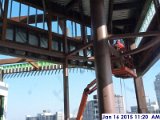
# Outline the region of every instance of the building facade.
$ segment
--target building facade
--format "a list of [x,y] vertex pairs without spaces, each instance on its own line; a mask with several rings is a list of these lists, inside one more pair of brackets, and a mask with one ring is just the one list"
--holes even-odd
[[43,113],[37,114],[38,115],[34,117],[29,115],[26,116],[26,120],[64,120],[64,114],[61,112],[56,112],[56,114],[52,114],[51,112],[44,110]]
[[[150,102],[150,100],[147,104],[147,108],[149,113],[157,113],[158,109],[159,109],[158,103],[156,102]],[[138,106],[131,106],[131,113],[138,113],[137,110],[138,110],[137,107]]]
[[137,113],[138,109],[137,106],[131,106],[131,113]]
[[7,84],[3,82],[3,74],[1,69],[0,72],[0,120],[6,120],[7,118],[6,119],[7,111],[7,106],[8,92],[8,85]]
[[156,79],[154,83],[156,95],[157,100],[159,107],[160,105],[160,72],[157,76],[156,74]]
[[26,118],[26,120],[37,120],[37,117],[33,117],[29,115],[27,115]]
[[123,96],[117,95],[115,95],[115,109],[116,113],[126,113],[126,110]]
[[54,120],[54,116],[51,112],[44,110],[43,113],[38,114],[37,116],[37,120]]
[[[98,103],[97,95],[94,95],[93,99],[95,100],[88,101],[83,115],[83,120],[99,120],[99,116]],[[116,113],[126,113],[126,109],[125,108],[123,96],[117,95],[115,95],[115,107]]]
[[98,117],[98,113],[97,109],[98,111],[97,106],[99,104],[95,103],[98,101],[92,100],[90,101],[88,101],[84,112],[83,115],[83,120],[98,120],[99,116]]

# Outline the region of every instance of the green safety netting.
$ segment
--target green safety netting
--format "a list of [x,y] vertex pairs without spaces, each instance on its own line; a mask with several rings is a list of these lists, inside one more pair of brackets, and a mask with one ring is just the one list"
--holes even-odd
[[[19,63],[21,64],[16,64],[8,65],[0,66],[0,69],[5,70],[11,69],[22,68],[32,68],[33,66],[29,63]],[[45,67],[49,66],[58,65],[53,63],[41,61],[36,61],[38,62],[34,62],[40,67]]]

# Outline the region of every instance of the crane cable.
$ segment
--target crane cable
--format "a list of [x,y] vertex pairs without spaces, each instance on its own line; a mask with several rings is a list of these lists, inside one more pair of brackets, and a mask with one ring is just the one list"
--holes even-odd
[[126,110],[128,106],[127,101],[126,89],[124,79],[123,80],[124,92],[125,96],[124,94],[125,98],[125,102]]

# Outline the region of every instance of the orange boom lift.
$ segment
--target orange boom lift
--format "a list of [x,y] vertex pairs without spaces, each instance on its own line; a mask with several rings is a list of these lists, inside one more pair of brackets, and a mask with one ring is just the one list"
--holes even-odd
[[[94,92],[97,88],[96,79],[94,80],[89,84],[87,86],[84,90],[82,96],[81,102],[79,108],[76,120],[82,120],[83,118],[83,113],[85,109],[87,101],[88,95]],[[118,69],[116,69],[112,70],[112,73],[117,76],[125,76],[127,74],[132,77],[136,77],[137,75],[134,73],[135,72],[127,67],[121,66],[123,67],[121,67]]]
[[83,113],[85,109],[87,101],[88,95],[92,93],[97,89],[96,80],[97,79],[93,80],[90,84],[86,85],[88,86],[84,89],[81,101],[78,112],[76,120],[82,120],[83,116]]

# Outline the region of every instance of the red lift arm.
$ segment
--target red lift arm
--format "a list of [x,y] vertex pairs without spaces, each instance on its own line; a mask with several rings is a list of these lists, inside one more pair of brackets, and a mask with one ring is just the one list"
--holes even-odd
[[94,80],[89,84],[87,86],[84,90],[81,101],[78,112],[76,120],[82,120],[83,116],[83,113],[85,109],[87,101],[88,95],[94,92],[97,88],[96,79]]

